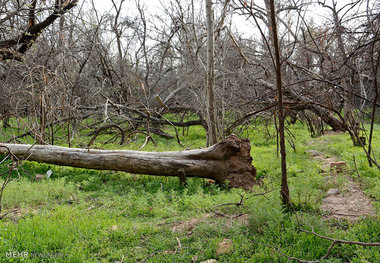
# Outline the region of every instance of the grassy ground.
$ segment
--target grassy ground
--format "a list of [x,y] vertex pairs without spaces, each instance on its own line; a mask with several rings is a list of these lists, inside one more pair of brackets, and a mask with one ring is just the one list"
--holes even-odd
[[[380,242],[380,224],[378,218],[363,219],[356,223],[323,220],[319,207],[327,189],[322,179],[321,164],[309,158],[305,150],[312,149],[322,151],[347,162],[353,177],[361,183],[366,193],[372,197],[379,216],[380,186],[379,170],[369,168],[365,156],[359,147],[353,147],[347,134],[340,134],[311,138],[306,128],[299,123],[288,127],[296,139],[289,138],[295,149],[288,146],[288,169],[291,198],[298,209],[297,214],[284,213],[277,190],[260,197],[253,194],[280,187],[280,163],[276,153],[276,142],[272,126],[268,132],[261,123],[256,123],[240,136],[251,138],[253,163],[257,169],[261,184],[248,193],[238,189],[226,189],[202,179],[189,179],[186,187],[180,186],[177,178],[157,177],[114,172],[79,169],[27,162],[14,174],[15,180],[10,183],[4,191],[3,204],[5,211],[17,211],[0,221],[0,262],[117,262],[199,262],[209,259],[216,259],[220,262],[288,262],[274,247],[281,248],[282,252],[294,257],[311,260],[323,257],[331,242],[296,230],[300,222],[308,229],[330,237],[365,242]],[[380,249],[347,245],[341,245],[334,248],[327,262],[380,262]],[[193,127],[180,137],[183,145],[192,149],[204,146],[205,134],[201,128]],[[182,150],[175,140],[167,140],[155,137],[157,148],[151,142],[142,150],[157,151]],[[113,144],[102,145],[101,141],[111,139],[112,135],[102,135],[95,145],[104,148],[137,149],[145,142],[143,136],[123,147]],[[45,173],[50,169],[54,172],[50,179],[37,182],[33,180],[35,173]],[[380,154],[380,127],[376,126],[373,149]],[[214,207],[220,204],[240,201],[240,194],[244,196],[243,206]],[[228,245],[222,250],[219,245],[228,238]],[[75,137],[74,142],[79,143],[84,137]],[[311,140],[317,141],[312,146],[307,143]],[[360,176],[357,176],[353,156]],[[3,136],[10,132],[2,129]],[[2,164],[0,172],[7,168]]]

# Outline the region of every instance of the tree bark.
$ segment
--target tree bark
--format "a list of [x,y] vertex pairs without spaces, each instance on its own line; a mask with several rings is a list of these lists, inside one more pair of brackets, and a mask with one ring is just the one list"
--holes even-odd
[[333,131],[340,131],[344,132],[347,131],[347,127],[345,123],[341,120],[337,118],[329,111],[321,107],[314,105],[310,104],[312,105],[308,105],[308,108],[312,111],[318,116],[328,125],[332,128]]
[[[322,107],[316,103],[312,101],[312,98],[302,96],[293,91],[290,89],[284,92],[286,96],[293,100],[292,103],[295,104],[291,106],[291,109],[297,111],[303,111],[307,109],[311,110],[314,114],[318,116],[328,125],[335,131],[340,131],[344,132],[347,131],[347,127],[343,120],[337,118],[331,113],[335,111],[333,111],[327,107]],[[277,88],[271,83],[260,79],[257,83],[273,90]]]
[[147,152],[120,150],[103,150],[71,148],[47,145],[40,145],[10,144],[0,143],[0,154],[7,154],[9,149],[14,155],[21,159],[59,165],[102,170],[110,170],[121,171],[138,174],[145,174],[161,176],[198,177],[212,179],[221,183],[228,181],[230,187],[238,187],[249,191],[255,183],[256,169],[251,165],[252,160],[250,153],[250,143],[248,139],[239,140],[235,135],[229,137],[224,141],[204,149],[174,152]]
[[282,178],[281,183],[281,193],[282,199],[284,204],[288,206],[290,205],[290,197],[287,178],[286,153],[285,139],[284,128],[284,122],[285,118],[283,110],[283,97],[281,71],[280,52],[279,48],[279,44],[277,32],[276,15],[274,3],[274,0],[270,0],[270,14],[271,18],[273,43],[275,54],[276,79],[277,93],[278,99],[279,129],[280,141],[281,163]]
[[207,120],[208,126],[208,141],[209,145],[213,145],[213,144],[217,143],[216,120],[215,106],[214,83],[215,78],[214,71],[214,24],[212,4],[212,0],[206,0],[206,5],[207,27],[207,75],[206,79],[207,87],[207,108],[208,116]]

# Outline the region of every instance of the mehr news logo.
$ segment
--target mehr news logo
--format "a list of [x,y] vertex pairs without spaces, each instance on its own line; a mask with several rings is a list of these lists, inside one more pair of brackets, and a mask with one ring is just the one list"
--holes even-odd
[[16,251],[9,251],[4,254],[6,254],[6,258],[51,258],[49,259],[56,258],[63,258],[67,257],[67,255],[63,253],[55,252],[50,252],[46,253],[40,252]]

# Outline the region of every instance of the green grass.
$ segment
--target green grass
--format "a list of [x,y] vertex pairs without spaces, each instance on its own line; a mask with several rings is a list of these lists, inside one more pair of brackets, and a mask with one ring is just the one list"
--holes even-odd
[[[298,210],[297,214],[284,213],[278,190],[268,193],[266,197],[253,194],[279,187],[281,178],[280,162],[276,152],[276,140],[268,135],[264,126],[258,122],[240,136],[251,139],[253,163],[257,170],[261,185],[255,187],[251,193],[238,189],[229,189],[210,183],[204,179],[190,178],[186,187],[180,186],[177,178],[134,175],[118,172],[88,170],[26,162],[13,175],[14,179],[4,191],[3,206],[4,212],[17,210],[0,221],[0,262],[112,262],[124,260],[123,262],[191,262],[195,256],[198,262],[213,258],[221,262],[288,262],[272,246],[281,248],[283,253],[306,260],[314,260],[323,256],[330,245],[329,241],[320,239],[308,234],[297,231],[299,221],[307,228],[329,237],[366,242],[379,242],[380,224],[377,218],[364,219],[356,223],[322,220],[319,207],[326,191],[320,163],[309,158],[305,150],[312,149],[322,151],[348,163],[348,171],[363,187],[379,211],[380,176],[378,170],[369,167],[361,148],[353,147],[348,134],[330,135],[312,139],[303,125],[298,123],[289,127],[295,138],[294,142],[295,150],[287,145],[288,171],[291,197]],[[327,262],[380,262],[379,248],[375,248],[341,245],[334,248]],[[205,133],[201,127],[192,127],[183,135],[179,128],[182,145],[193,149],[205,146]],[[116,143],[105,145],[101,143],[113,138],[113,134],[103,134],[97,139],[95,147],[137,150],[143,144],[145,137],[140,135],[127,145],[121,147]],[[184,149],[174,140],[167,140],[154,136],[157,147],[150,143],[144,147],[143,151],[167,151]],[[219,204],[240,201],[239,193],[244,195],[243,206],[225,206],[217,209],[223,216],[216,214],[213,207]],[[226,238],[232,240],[232,247],[227,253],[217,254],[218,246]],[[54,171],[50,179],[38,182],[33,179],[36,173],[44,173],[50,169]],[[376,126],[374,138],[374,151],[380,154],[380,127]],[[74,145],[89,141],[89,137],[82,137],[90,131],[84,129],[73,141]],[[7,257],[7,253],[28,251],[28,257]],[[2,130],[0,141],[11,132]],[[360,177],[358,177],[353,160],[353,154]],[[274,135],[274,127],[269,127],[269,134]],[[311,145],[307,144],[311,139],[317,142]],[[30,142],[31,138],[25,138],[24,142]],[[2,164],[0,172],[7,168]],[[172,128],[168,132],[174,133]]]
[[[380,200],[380,171],[375,167],[369,167],[367,158],[362,148],[360,147],[353,147],[352,142],[348,134],[337,134],[325,136],[315,139],[316,143],[313,144],[313,148],[326,153],[332,156],[336,156],[337,158],[346,162],[352,177],[361,183],[366,194],[378,201]],[[372,145],[378,161],[380,160],[380,125],[376,124]],[[380,210],[379,202],[373,202],[378,212]]]

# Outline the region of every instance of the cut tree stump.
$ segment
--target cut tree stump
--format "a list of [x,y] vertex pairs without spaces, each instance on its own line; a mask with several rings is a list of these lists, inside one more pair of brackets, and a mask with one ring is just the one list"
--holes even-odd
[[228,181],[230,187],[242,188],[249,191],[255,183],[256,174],[256,170],[252,164],[252,159],[250,155],[250,143],[248,139],[244,139],[240,140],[237,136],[231,135],[225,140],[208,148],[195,150],[170,152],[148,152],[121,150],[103,150],[71,148],[47,145],[38,145],[12,144],[0,143],[0,154],[7,154],[9,150],[20,159],[58,165],[92,169],[122,171],[137,174],[144,174],[160,176],[194,177],[209,178],[221,183]]

